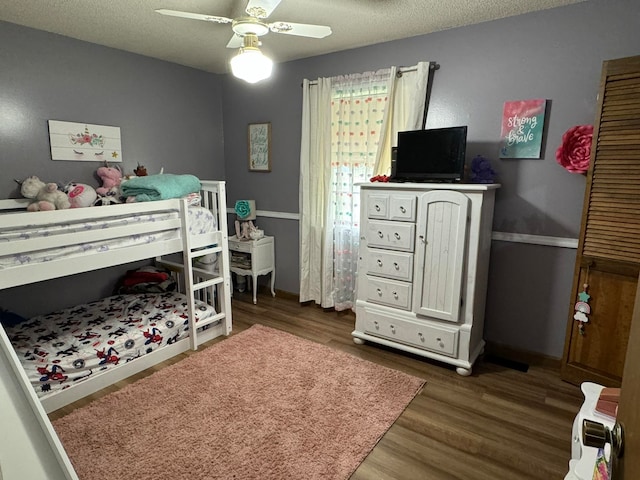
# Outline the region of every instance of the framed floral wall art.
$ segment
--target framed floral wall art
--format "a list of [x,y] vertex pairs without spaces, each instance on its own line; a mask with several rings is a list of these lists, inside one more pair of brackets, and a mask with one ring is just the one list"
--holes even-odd
[[113,162],[122,162],[121,132],[119,127],[87,124],[53,120],[49,120],[49,134],[52,160]]
[[249,171],[262,172],[270,172],[271,170],[271,123],[256,123],[248,125],[248,149]]

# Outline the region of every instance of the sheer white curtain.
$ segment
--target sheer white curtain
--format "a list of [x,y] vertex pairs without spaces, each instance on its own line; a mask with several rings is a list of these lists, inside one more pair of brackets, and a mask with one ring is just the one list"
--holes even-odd
[[389,173],[391,145],[395,143],[397,131],[420,128],[425,105],[429,63],[423,62],[398,76],[396,67],[362,74],[320,79],[314,84],[305,79],[303,83],[303,106],[300,177],[300,301],[314,301],[323,307],[343,310],[353,307],[359,242],[359,189],[354,185],[368,181],[374,172]]

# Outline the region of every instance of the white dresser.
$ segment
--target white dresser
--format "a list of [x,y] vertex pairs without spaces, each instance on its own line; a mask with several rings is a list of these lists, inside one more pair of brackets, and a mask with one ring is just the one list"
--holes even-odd
[[470,375],[473,363],[484,349],[483,327],[495,192],[499,184],[459,184],[371,183],[361,185],[360,233],[355,329],[352,333],[355,343],[374,342],[454,365],[460,375]]

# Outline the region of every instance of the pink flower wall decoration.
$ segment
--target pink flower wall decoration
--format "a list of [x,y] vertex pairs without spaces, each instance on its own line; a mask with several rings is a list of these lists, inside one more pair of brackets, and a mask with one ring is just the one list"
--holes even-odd
[[590,154],[593,132],[593,125],[579,125],[571,128],[564,133],[561,144],[556,151],[556,156],[557,162],[570,172],[575,173],[584,173],[588,171],[590,160]]

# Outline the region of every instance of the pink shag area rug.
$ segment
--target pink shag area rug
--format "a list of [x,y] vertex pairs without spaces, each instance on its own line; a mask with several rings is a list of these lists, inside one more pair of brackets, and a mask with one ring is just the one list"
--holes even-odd
[[345,479],[350,476],[423,386],[423,380],[355,357],[345,353],[260,324],[246,330],[81,408],[54,422],[54,426],[81,480],[175,480],[222,479],[226,480]]

